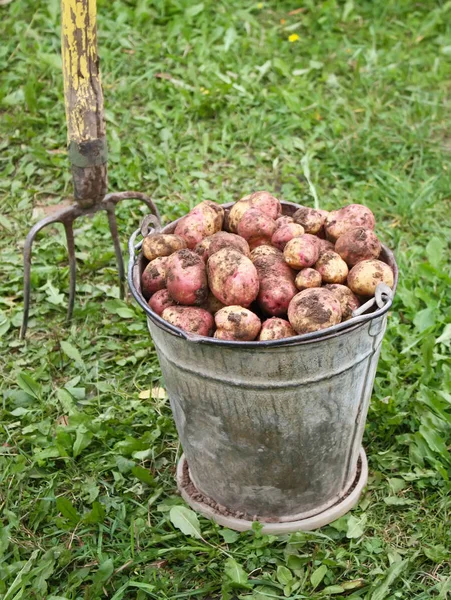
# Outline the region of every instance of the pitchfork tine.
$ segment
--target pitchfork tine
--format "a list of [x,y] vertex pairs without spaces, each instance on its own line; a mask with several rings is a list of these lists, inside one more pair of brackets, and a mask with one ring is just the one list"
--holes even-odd
[[125,294],[124,286],[125,280],[125,274],[123,258],[120,243],[118,232],[117,223],[115,213],[114,205],[109,205],[106,209],[108,218],[109,226],[116,256],[117,267],[118,271],[119,278],[120,294],[120,298],[123,299]]
[[73,206],[68,209],[64,209],[53,215],[48,216],[37,223],[30,229],[24,244],[24,312],[21,330],[20,331],[20,339],[24,339],[26,334],[28,324],[30,300],[30,284],[31,256],[32,246],[38,232],[48,225],[58,222],[63,222],[63,219],[67,218],[71,213],[76,212],[76,207]]
[[67,243],[69,264],[69,300],[66,320],[69,321],[72,319],[75,297],[76,283],[76,267],[75,248],[73,226],[72,221],[70,222],[64,223]]

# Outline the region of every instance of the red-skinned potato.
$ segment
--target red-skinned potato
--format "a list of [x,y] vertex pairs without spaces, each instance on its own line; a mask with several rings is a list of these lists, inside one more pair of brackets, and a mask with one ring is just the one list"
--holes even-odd
[[224,231],[220,231],[206,238],[196,245],[194,251],[204,259],[205,263],[211,255],[220,250],[228,247],[233,248],[249,258],[250,256],[250,250],[248,242],[238,235]]
[[260,285],[257,300],[258,305],[265,315],[280,316],[286,315],[290,301],[297,292],[297,288],[294,284],[295,272],[288,266],[279,250],[273,249],[277,252],[266,253],[262,252],[254,258],[254,263],[259,277]]
[[207,267],[208,279],[211,291],[225,306],[236,305],[247,307],[254,301],[258,294],[259,284],[257,272],[251,260],[236,250],[231,248],[224,248],[211,256],[207,262]]
[[182,306],[170,306],[172,307],[165,308],[161,316],[165,320],[175,326],[187,332],[208,337],[213,333],[214,325],[213,316],[208,312],[200,307]]
[[215,314],[215,322],[217,328],[214,335],[215,338],[219,339],[235,341],[251,341],[255,339],[259,333],[261,326],[260,319],[252,312],[246,308],[237,305],[229,306],[222,309]]
[[276,226],[277,228],[281,227],[290,223],[294,223],[294,221],[293,217],[285,215],[281,215],[283,216],[278,217],[275,222],[276,222]]
[[286,338],[295,336],[296,333],[290,324],[287,320],[276,317],[272,317],[272,318],[265,320],[262,324],[258,340],[263,341],[274,340]]
[[257,209],[251,208],[246,211],[240,220],[237,227],[237,233],[248,242],[251,248],[257,241],[259,246],[265,243],[269,244],[276,229],[275,221]]
[[335,245],[335,250],[350,267],[355,265],[362,260],[378,259],[381,249],[381,245],[375,233],[371,229],[357,228],[348,231],[339,237]]
[[149,307],[157,314],[161,316],[165,308],[176,305],[175,304],[174,300],[171,298],[167,289],[161,289],[152,295],[152,296],[148,302]]
[[180,220],[175,229],[174,233],[184,239],[188,248],[192,249],[205,238],[221,230],[224,217],[224,211],[222,207],[210,201],[203,201],[192,209],[187,215]]
[[308,234],[318,234],[323,226],[329,213],[323,210],[310,208],[310,207],[301,206],[293,215],[294,222],[300,224]]
[[297,269],[301,269],[313,266],[319,258],[318,242],[318,238],[310,234],[305,234],[298,237],[291,239],[286,245],[284,249],[284,256],[285,260],[290,267]]
[[170,295],[177,303],[185,305],[200,305],[206,300],[208,293],[208,288],[205,264],[200,256],[191,250],[185,249],[172,254],[168,259],[167,266],[166,286]]
[[141,279],[141,289],[143,296],[147,299],[156,292],[166,287],[166,275],[168,256],[156,258],[149,262],[142,274]]
[[277,228],[271,239],[271,244],[280,250],[283,251],[286,245],[289,241],[295,237],[298,237],[304,234],[304,229],[301,225],[294,223],[289,223]]
[[242,198],[232,206],[229,213],[228,220],[228,225],[231,232],[237,233],[238,224],[245,212],[251,208],[256,208],[262,212],[271,219],[276,220],[281,214],[281,205],[279,200],[266,191],[259,191]]
[[321,254],[314,267],[320,274],[324,283],[335,283],[340,284],[345,282],[348,274],[348,268],[346,262],[334,251],[329,250]]
[[219,232],[211,237],[211,242],[208,251],[208,255],[210,256],[215,253],[222,249],[227,247],[232,248],[240,252],[245,256],[250,257],[250,251],[249,246],[245,239],[238,235],[231,233],[225,232]]
[[342,315],[340,303],[333,293],[323,288],[313,288],[302,291],[295,295],[290,304],[288,310],[288,318],[291,325],[298,334],[304,334],[327,328],[337,324],[341,321]]
[[301,291],[305,289],[313,288],[317,287],[321,287],[322,280],[321,275],[319,272],[312,268],[305,268],[300,271],[297,275],[295,280],[295,284],[298,290]]
[[176,251],[187,247],[186,242],[182,237],[172,234],[152,234],[145,237],[142,244],[142,251],[145,257],[150,261],[151,261],[158,257],[168,256]]
[[375,226],[375,219],[371,210],[363,205],[357,204],[351,204],[336,211],[329,212],[324,225],[326,233],[328,239],[334,242],[349,230],[359,227],[374,230]]
[[360,305],[360,301],[356,296],[346,285],[336,284],[328,284],[323,287],[332,292],[337,298],[339,300],[342,312],[342,321],[346,321],[352,317],[352,312],[357,309]]
[[350,271],[347,279],[347,283],[350,289],[356,294],[360,296],[366,296],[370,297],[374,296],[376,288],[378,283],[384,283],[391,288],[393,288],[394,282],[394,278],[392,270],[389,265],[379,260],[365,260],[357,263]]

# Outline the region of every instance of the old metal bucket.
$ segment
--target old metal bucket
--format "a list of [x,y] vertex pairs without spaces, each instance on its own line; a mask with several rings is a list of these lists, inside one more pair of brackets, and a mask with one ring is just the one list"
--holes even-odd
[[[175,421],[184,452],[178,467],[178,484],[183,496],[192,507],[221,524],[240,530],[249,529],[256,518],[264,524],[264,531],[276,533],[319,527],[341,516],[357,502],[367,477],[366,458],[361,443],[388,311],[392,303],[392,293],[382,297],[371,310],[328,329],[291,338],[266,342],[232,342],[191,335],[167,323],[150,309],[140,290],[140,276],[147,261],[139,251],[142,244],[135,244],[138,231],[130,239],[129,285],[132,293],[147,315],[149,329],[156,348]],[[394,270],[396,288],[398,271],[393,254],[383,246],[381,258]],[[283,214],[291,214],[298,208],[295,204],[283,203]],[[163,232],[174,232],[175,222],[163,228]]]

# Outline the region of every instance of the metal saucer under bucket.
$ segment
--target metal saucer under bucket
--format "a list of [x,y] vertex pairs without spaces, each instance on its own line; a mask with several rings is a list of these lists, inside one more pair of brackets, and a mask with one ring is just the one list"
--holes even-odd
[[[393,254],[384,246],[380,258],[393,268],[395,283],[391,293],[378,292],[377,297],[359,309],[352,319],[321,331],[285,339],[262,342],[233,342],[202,337],[187,333],[169,324],[151,310],[141,293],[140,276],[147,262],[140,251],[141,243],[135,244],[139,229],[131,236],[129,244],[130,257],[128,279],[131,292],[148,317],[148,326],[155,345],[184,454],[179,462],[177,480],[182,496],[194,509],[221,524],[236,530],[250,529],[253,520],[259,520],[267,533],[283,533],[321,527],[343,515],[356,504],[367,479],[366,457],[361,442],[388,313],[397,284],[398,272]],[[283,214],[291,215],[299,206],[283,202]],[[165,233],[174,232],[176,221],[161,229]],[[233,204],[223,205],[227,213]]]

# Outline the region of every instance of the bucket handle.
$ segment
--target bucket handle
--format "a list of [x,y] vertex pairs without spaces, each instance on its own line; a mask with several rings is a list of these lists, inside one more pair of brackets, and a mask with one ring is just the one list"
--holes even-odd
[[375,296],[362,305],[358,308],[352,312],[352,317],[356,317],[361,315],[371,308],[377,303],[378,308],[384,308],[389,301],[391,303],[393,299],[393,291],[389,286],[382,282],[376,285]]

